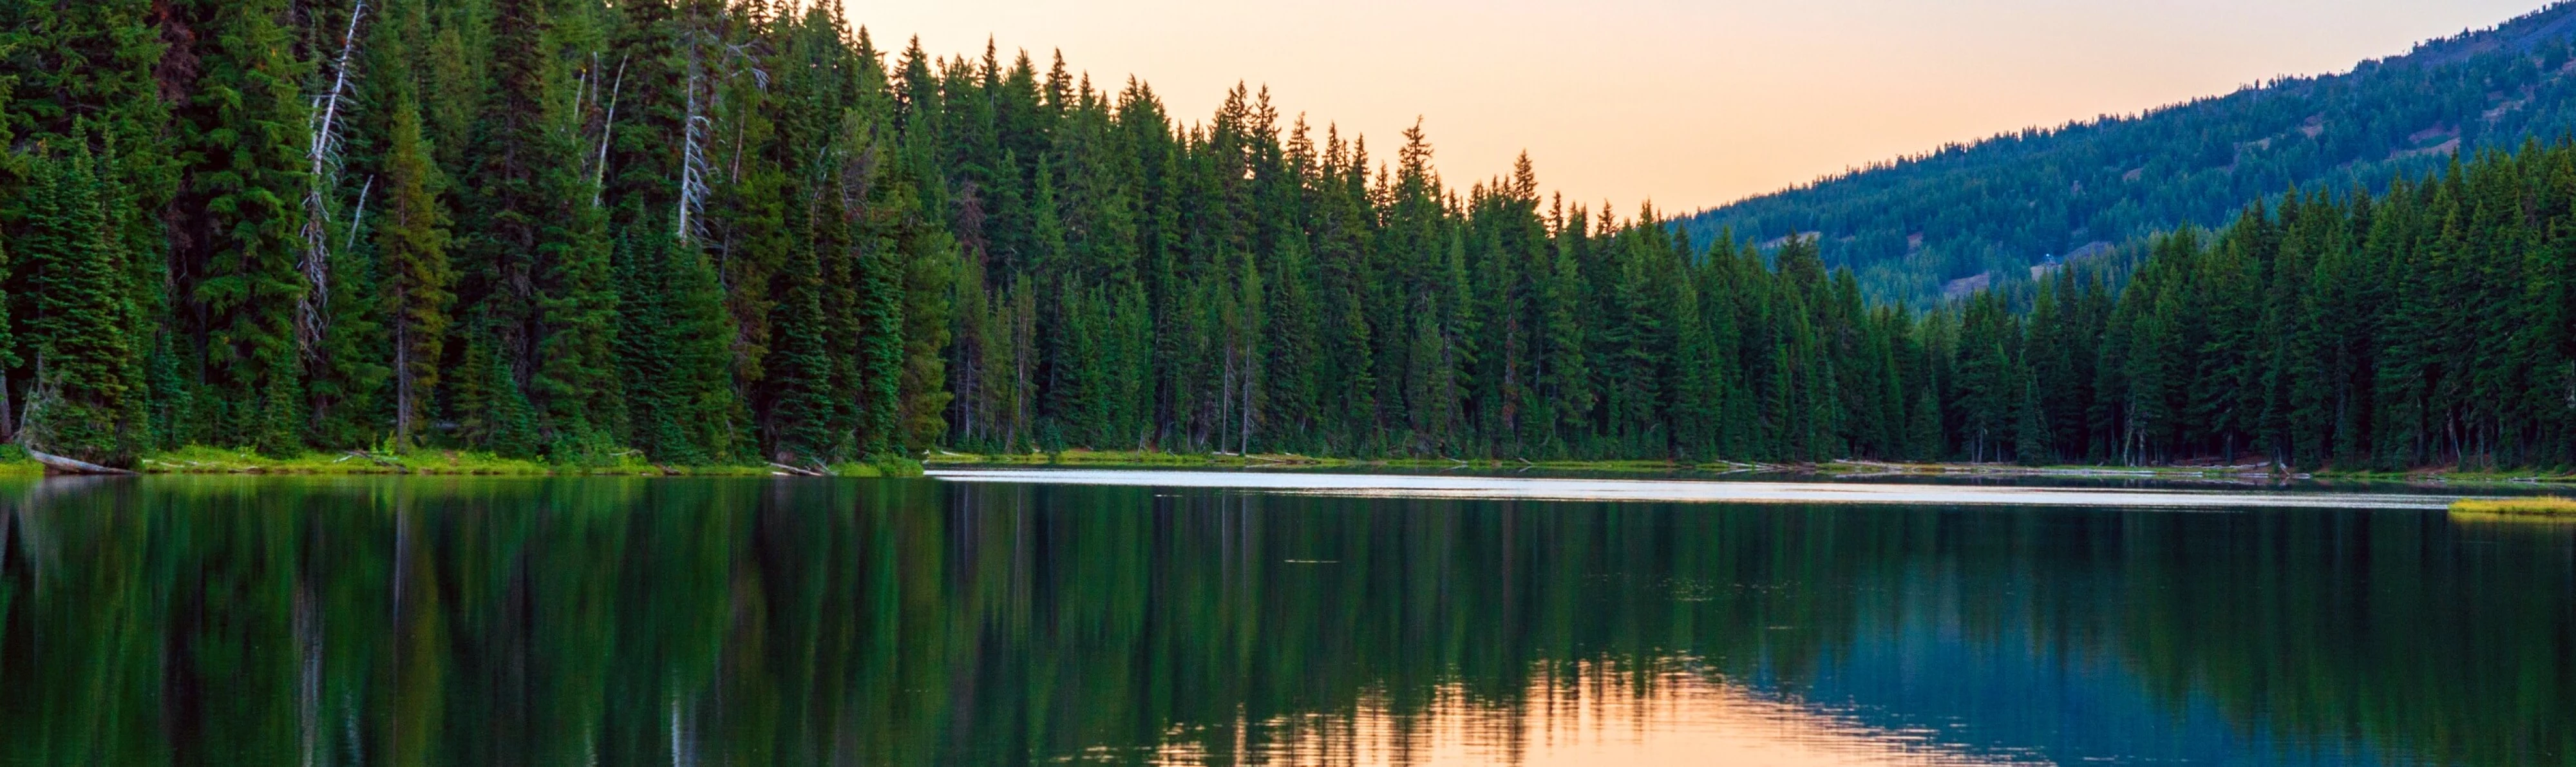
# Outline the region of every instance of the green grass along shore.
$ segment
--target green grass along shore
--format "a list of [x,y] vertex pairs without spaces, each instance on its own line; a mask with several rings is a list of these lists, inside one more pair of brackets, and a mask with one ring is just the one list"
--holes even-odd
[[2519,498],[2465,499],[2454,502],[2449,511],[2455,518],[2474,519],[2548,520],[2576,522],[2576,500],[2558,496],[2536,496]]
[[[564,464],[528,459],[503,458],[489,453],[445,450],[419,450],[398,454],[359,452],[329,453],[317,452],[288,457],[262,455],[253,451],[194,446],[175,451],[143,455],[139,469],[144,474],[417,475],[475,476],[770,476],[781,471],[766,464],[671,465],[650,463],[629,455],[609,464]],[[847,477],[893,477],[918,476],[923,472],[920,463],[898,459],[891,461],[841,464],[828,467],[829,475]],[[0,445],[0,476],[40,476],[44,469],[16,445]]]

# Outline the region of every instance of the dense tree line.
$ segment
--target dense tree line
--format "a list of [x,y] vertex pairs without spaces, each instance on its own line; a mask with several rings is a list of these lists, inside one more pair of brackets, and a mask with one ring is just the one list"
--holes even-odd
[[0,238],[0,437],[103,463],[194,443],[264,450],[456,447],[563,461],[774,461],[813,465],[951,449],[994,452],[1076,448],[1468,457],[1790,462],[1843,458],[2139,462],[2256,456],[2309,466],[2565,462],[2569,347],[2560,253],[2576,234],[2560,179],[2566,148],[2489,159],[2373,200],[2296,195],[2214,236],[2191,231],[1925,314],[1871,302],[1853,270],[1830,270],[1816,238],[1756,246],[1722,230],[1705,244],[1649,207],[1630,217],[1544,195],[1526,157],[1507,175],[1462,185],[1443,179],[1420,127],[1402,134],[1390,161],[1239,86],[1209,120],[1181,124],[1140,81],[1106,91],[1060,61],[882,51],[832,3],[550,0],[118,1],[1,6]]
[[0,4],[0,229],[7,237],[5,320],[0,320],[0,434],[80,457],[122,462],[150,449],[200,442],[286,452],[312,447],[451,445],[589,461],[635,446],[666,462],[752,458],[764,444],[807,460],[904,452],[937,442],[944,401],[945,307],[961,254],[951,231],[956,206],[930,116],[950,99],[917,50],[907,80],[889,81],[877,52],[843,25],[839,6],[564,0],[259,0],[110,2]]
[[1104,90],[1058,61],[882,52],[833,5],[705,0],[263,0],[248,2],[11,3],[5,8],[6,196],[9,423],[32,445],[107,462],[194,442],[258,449],[455,446],[583,462],[638,449],[654,460],[827,462],[951,447],[1001,452],[1077,447],[1372,454],[1809,459],[1844,455],[1931,456],[1944,439],[1926,392],[1939,355],[1907,315],[1865,305],[1854,282],[1795,247],[1773,267],[1729,240],[1700,251],[1648,209],[1631,218],[1544,197],[1526,160],[1508,176],[1461,186],[1442,179],[1418,127],[1382,163],[1361,139],[1281,115],[1264,94],[1238,88],[1210,120],[1180,124],[1142,82]]
[[2018,280],[2046,257],[2092,252],[2189,225],[2222,226],[2246,203],[2293,187],[2384,191],[2388,179],[2437,171],[2454,151],[2511,150],[2531,135],[2550,139],[2576,130],[2576,83],[2568,67],[2576,52],[2576,5],[2560,3],[2492,29],[2425,43],[2406,55],[2362,63],[2349,73],[2274,80],[2230,94],[2145,112],[2009,133],[1855,171],[1689,216],[1682,225],[1703,241],[1724,229],[1778,240],[1796,232],[1819,236],[1828,265],[1857,271],[1866,296],[1927,308],[1945,299],[1945,282],[1987,275],[1997,284]]
[[2015,424],[2009,451],[2026,461],[2065,460],[2142,463],[2208,458],[2356,469],[2454,465],[2477,467],[2564,466],[2576,458],[2576,216],[2576,144],[2533,145],[2515,154],[2490,154],[2419,179],[2399,179],[2384,195],[2291,193],[2274,209],[2259,204],[2216,233],[2188,230],[2159,238],[2122,291],[2065,270],[2039,287],[2026,318],[2014,321],[2001,294],[1985,294],[1945,314],[1959,317],[1962,351],[1991,348],[1996,375],[1974,372],[1963,355],[1953,401],[1972,424]]

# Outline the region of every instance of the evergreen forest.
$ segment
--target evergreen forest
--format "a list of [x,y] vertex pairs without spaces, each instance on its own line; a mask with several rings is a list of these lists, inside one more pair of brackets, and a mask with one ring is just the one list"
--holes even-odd
[[834,0],[6,0],[0,12],[0,439],[111,466],[192,444],[262,451],[458,449],[565,463],[839,462],[1082,448],[1200,453],[1792,463],[1844,459],[2134,463],[2274,461],[2303,467],[2558,466],[2576,452],[2576,147],[2537,144],[2333,195],[2291,191],[2222,229],[2160,235],[2135,269],[2063,268],[2016,299],[1994,290],[1927,311],[1872,297],[1859,271],[1828,268],[1825,240],[1698,233],[1655,210],[1565,201],[1542,190],[1531,161],[1474,182],[1445,179],[1419,126],[1380,144],[1283,112],[1265,92],[1239,87],[1207,118],[1174,117],[1144,82],[1097,83],[1058,58],[881,48]]

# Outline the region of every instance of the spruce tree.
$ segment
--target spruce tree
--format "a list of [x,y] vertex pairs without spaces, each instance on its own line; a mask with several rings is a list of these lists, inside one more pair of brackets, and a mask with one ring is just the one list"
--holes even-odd
[[794,464],[828,462],[838,441],[833,433],[833,367],[823,334],[827,326],[823,304],[824,287],[819,253],[809,250],[793,255],[779,279],[784,283],[783,299],[773,307],[770,324],[774,331],[765,378],[769,393],[767,437],[772,446],[771,461]]
[[730,386],[727,324],[722,291],[713,266],[700,250],[678,244],[662,227],[639,227],[623,247],[615,275],[625,295],[634,296],[617,315],[622,325],[616,339],[628,396],[624,404],[630,444],[655,461],[684,464],[735,458],[738,409]]
[[910,232],[898,246],[901,260],[901,338],[903,342],[903,360],[900,377],[900,409],[897,416],[898,437],[891,441],[909,454],[927,450],[944,436],[947,426],[942,416],[952,396],[947,390],[944,350],[950,337],[948,309],[957,261],[956,241],[944,231],[926,228]]
[[2019,463],[2026,466],[2039,466],[2052,462],[2056,457],[2050,445],[2050,431],[2040,397],[2037,383],[2025,377],[2024,394],[2016,410],[2017,427],[2015,433],[2014,452]]
[[454,277],[447,253],[450,237],[440,191],[444,186],[425,136],[415,93],[408,87],[397,90],[385,160],[386,207],[380,215],[385,222],[377,231],[377,250],[383,276],[381,294],[390,327],[392,373],[394,381],[393,436],[396,447],[417,446],[436,400],[444,362]]
[[304,146],[307,106],[298,89],[306,66],[292,58],[285,0],[194,0],[173,7],[194,23],[198,76],[181,115],[181,139],[191,160],[183,220],[192,250],[183,254],[186,297],[204,324],[194,327],[220,408],[193,433],[204,439],[247,444],[275,454],[301,449],[307,414],[293,312],[309,286],[297,268],[302,214],[294,202],[306,191]]
[[1724,389],[1716,341],[1701,309],[1698,287],[1686,281],[1675,286],[1674,314],[1679,325],[1674,356],[1677,377],[1671,414],[1674,438],[1680,455],[1696,460],[1718,459],[1720,452]]
[[126,287],[127,260],[101,197],[97,169],[85,143],[76,143],[67,156],[38,157],[27,193],[28,227],[17,243],[28,263],[35,300],[30,326],[31,352],[38,372],[24,417],[22,443],[49,452],[102,465],[131,466],[141,445],[129,410],[130,398],[139,395],[133,344],[128,336],[130,304]]
[[535,458],[542,446],[535,411],[518,383],[518,376],[510,360],[495,341],[494,333],[480,329],[470,334],[462,352],[463,364],[456,370],[454,400],[461,415],[458,422],[459,438],[503,458]]

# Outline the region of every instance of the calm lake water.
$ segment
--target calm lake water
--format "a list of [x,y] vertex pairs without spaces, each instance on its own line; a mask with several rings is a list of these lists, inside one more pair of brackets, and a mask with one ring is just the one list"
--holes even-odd
[[1257,475],[995,472],[923,480],[287,479],[0,480],[0,765],[1511,764],[1879,764],[2576,765],[2576,525],[2454,523],[2431,497],[2379,494],[2039,491],[2024,488],[1547,481]]

